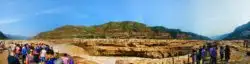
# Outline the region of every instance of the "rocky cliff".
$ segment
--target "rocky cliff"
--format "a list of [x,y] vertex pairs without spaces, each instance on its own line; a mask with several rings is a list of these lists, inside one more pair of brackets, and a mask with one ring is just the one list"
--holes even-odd
[[73,44],[82,48],[89,54],[95,56],[120,56],[135,57],[154,58],[163,58],[179,56],[184,55],[191,53],[191,50],[203,46],[205,43],[205,41],[197,40],[169,40],[143,39],[61,39],[59,40],[48,40],[57,44],[68,43],[69,43]]

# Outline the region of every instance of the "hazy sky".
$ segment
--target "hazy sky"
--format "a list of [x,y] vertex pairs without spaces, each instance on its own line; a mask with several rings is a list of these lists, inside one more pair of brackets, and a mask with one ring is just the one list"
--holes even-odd
[[10,34],[28,36],[33,36],[41,32],[51,30],[58,27],[65,25],[86,25],[86,26],[103,24],[109,21],[116,21],[131,20],[140,22],[152,26],[160,25],[169,28],[175,28],[207,36],[213,36],[220,35],[226,33],[232,32],[237,26],[247,23],[250,19],[250,0],[0,0],[0,31]]

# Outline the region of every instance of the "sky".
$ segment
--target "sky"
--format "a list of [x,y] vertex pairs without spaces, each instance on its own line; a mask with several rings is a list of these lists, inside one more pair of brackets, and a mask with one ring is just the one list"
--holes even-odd
[[227,33],[232,32],[236,27],[246,23],[250,20],[250,0],[0,0],[0,31],[1,31],[7,34],[26,36],[34,36],[41,32],[48,31],[52,30],[58,27],[66,25],[82,25],[86,26],[97,25],[106,23],[110,21],[125,21],[129,20],[144,23],[150,26],[164,26],[168,28],[180,29],[184,31],[191,32],[210,37]]

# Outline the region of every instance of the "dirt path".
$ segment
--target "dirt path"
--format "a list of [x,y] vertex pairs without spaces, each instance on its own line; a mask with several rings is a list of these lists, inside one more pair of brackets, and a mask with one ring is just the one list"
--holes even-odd
[[8,64],[7,59],[8,55],[8,51],[6,49],[4,52],[0,53],[0,64]]

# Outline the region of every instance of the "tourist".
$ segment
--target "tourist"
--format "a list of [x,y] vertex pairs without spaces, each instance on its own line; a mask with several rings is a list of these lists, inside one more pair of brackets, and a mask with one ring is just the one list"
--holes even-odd
[[215,45],[214,47],[213,45],[210,49],[211,62],[211,64],[217,64],[217,59],[216,61],[217,53]]
[[45,56],[47,51],[46,51],[44,47],[41,51],[40,56],[40,58],[41,62],[45,62]]
[[54,57],[54,51],[50,49],[48,49],[46,53],[46,59],[45,64],[57,64],[55,63],[57,59],[57,58]]
[[225,52],[225,64],[228,64],[230,59],[231,52],[229,47],[230,46],[226,45]]
[[42,49],[40,45],[36,44],[35,49],[36,52],[39,53],[40,53]]
[[63,63],[64,64],[74,64],[74,62],[73,58],[69,55],[65,53],[61,58],[61,59]]
[[223,51],[225,51],[223,46],[220,46],[220,59],[222,63],[223,61],[225,52]]
[[50,46],[49,45],[45,45],[45,49],[48,50],[50,49]]
[[[37,63],[41,62],[40,61],[39,55],[40,57],[39,49],[35,49],[33,52],[34,57],[34,61]],[[36,47],[37,47],[37,46],[36,45]]]
[[[19,59],[20,54],[22,56],[22,60],[21,63],[24,64],[74,64],[74,62],[73,58],[72,58],[67,54],[65,54],[61,57],[58,52],[55,57],[54,53],[54,50],[49,45],[41,44],[43,43],[36,44],[30,43],[32,44],[16,44],[12,46],[9,47],[9,51],[8,62],[10,64],[20,64]],[[14,48],[13,50],[11,49]]]
[[64,64],[62,59],[61,58],[57,58],[57,60],[55,60],[55,64]]
[[196,62],[196,50],[193,49],[191,56],[192,58],[192,64],[195,64]]
[[13,45],[11,45],[11,50],[14,51],[15,51],[16,44],[13,43]]
[[8,64],[20,64],[19,59],[15,56],[14,52],[10,52],[10,55],[9,53],[7,60],[8,58]]
[[55,58],[60,58],[60,54],[58,53],[56,53],[55,56]]
[[37,64],[34,59],[34,56],[33,51],[35,50],[31,49],[30,51],[31,51],[26,57],[26,59],[25,64]]
[[0,53],[2,53],[4,51],[5,45],[1,40],[0,42]]
[[210,51],[211,45],[207,45],[205,49],[206,50],[205,53],[205,59],[204,64],[211,64],[211,56]]
[[61,58],[63,62],[63,64],[69,64],[69,58],[68,54],[65,53]]
[[11,46],[9,46],[7,50],[8,50],[8,54],[9,54],[13,51]]
[[21,50],[20,44],[16,44],[15,51],[14,49],[15,53],[15,56],[19,58],[21,53],[20,54]]
[[201,58],[202,48],[198,49],[196,56],[196,63],[199,64],[200,64]]
[[206,59],[206,46],[204,45],[202,49],[201,47],[201,56],[202,64],[204,64]]
[[28,54],[27,49],[24,45],[22,48],[21,55],[22,53],[22,63],[24,64],[27,54]]
[[74,60],[70,55],[69,58],[69,64],[74,64]]

